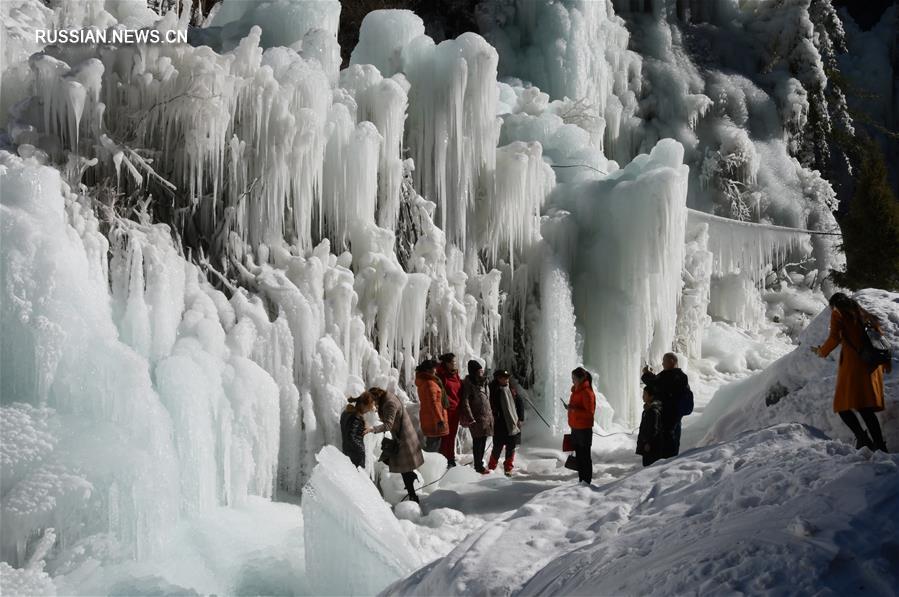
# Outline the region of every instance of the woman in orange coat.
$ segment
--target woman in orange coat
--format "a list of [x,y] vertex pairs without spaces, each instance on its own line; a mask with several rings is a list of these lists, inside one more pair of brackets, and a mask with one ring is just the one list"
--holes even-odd
[[[836,293],[830,298],[831,314],[829,336],[823,345],[812,349],[822,358],[828,356],[838,345],[842,345],[839,362],[833,407],[835,411],[855,435],[857,440],[857,448],[867,446],[873,450],[887,451],[881,429],[875,413],[884,409],[883,365],[872,368],[861,359],[859,351],[864,341],[864,325],[869,324],[880,330],[879,322],[853,299],[842,293]],[[861,426],[853,410],[858,411],[867,428],[867,433]]]
[[436,374],[437,363],[431,359],[423,361],[417,368],[415,381],[420,407],[420,420],[422,432],[426,439],[424,450],[428,452],[435,452],[439,450],[442,437],[449,434],[448,417],[443,386]]
[[593,470],[591,453],[592,445],[592,431],[594,420],[596,399],[592,384],[592,375],[582,367],[579,367],[572,372],[572,388],[570,401],[568,405],[568,421],[575,450],[575,456],[578,467],[579,481],[591,483]]

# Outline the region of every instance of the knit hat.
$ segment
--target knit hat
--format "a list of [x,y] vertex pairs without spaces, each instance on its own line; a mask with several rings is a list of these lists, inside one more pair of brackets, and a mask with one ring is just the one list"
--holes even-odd
[[470,376],[475,377],[479,371],[483,369],[483,368],[479,361],[475,360],[469,360],[467,366],[468,372]]
[[497,379],[503,377],[509,378],[512,376],[511,375],[508,370],[503,369],[499,369],[494,372],[494,378]]

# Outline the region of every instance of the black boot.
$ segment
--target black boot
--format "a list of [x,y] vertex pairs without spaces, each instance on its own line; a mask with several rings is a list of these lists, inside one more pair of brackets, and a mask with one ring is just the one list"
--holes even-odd
[[867,432],[862,428],[854,412],[850,410],[838,412],[838,416],[842,419],[847,426],[852,431],[856,438],[856,449],[860,449],[864,447],[868,447],[873,449],[873,443]]
[[871,440],[869,446],[872,451],[881,451],[887,454],[887,449],[882,430],[875,412],[873,409],[864,409],[860,411],[861,416],[867,427]]
[[421,503],[415,491],[414,486],[415,480],[418,478],[414,472],[404,472],[402,476],[406,490],[408,495],[408,499],[416,503]]
[[865,431],[862,431],[862,436],[856,435],[856,450],[860,449],[864,447],[867,447],[872,450],[872,451],[876,449],[873,442]]

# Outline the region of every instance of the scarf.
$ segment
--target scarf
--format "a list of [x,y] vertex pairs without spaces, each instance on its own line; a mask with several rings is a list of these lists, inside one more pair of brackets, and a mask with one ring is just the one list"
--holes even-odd
[[520,434],[519,421],[517,411],[515,407],[513,395],[509,386],[499,386],[501,395],[500,400],[500,406],[504,419],[509,436]]

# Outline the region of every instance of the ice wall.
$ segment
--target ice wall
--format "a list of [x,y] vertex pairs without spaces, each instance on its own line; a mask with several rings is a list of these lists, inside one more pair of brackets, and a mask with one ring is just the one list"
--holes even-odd
[[663,354],[671,348],[674,338],[683,264],[687,215],[686,200],[688,169],[683,163],[683,148],[676,141],[664,140],[659,142],[650,154],[638,156],[628,166],[597,182],[574,185],[567,189],[564,204],[570,210],[578,228],[578,249],[573,262],[574,307],[584,334],[584,362],[598,373],[598,388],[608,399],[621,421],[634,425],[639,419],[639,373],[642,364],[658,365]]
[[322,595],[352,595],[375,594],[422,565],[421,556],[411,545],[397,519],[372,482],[365,473],[358,469],[335,446],[326,446],[315,456],[318,462],[308,483],[303,490],[303,510],[306,563],[310,585],[314,593]]

